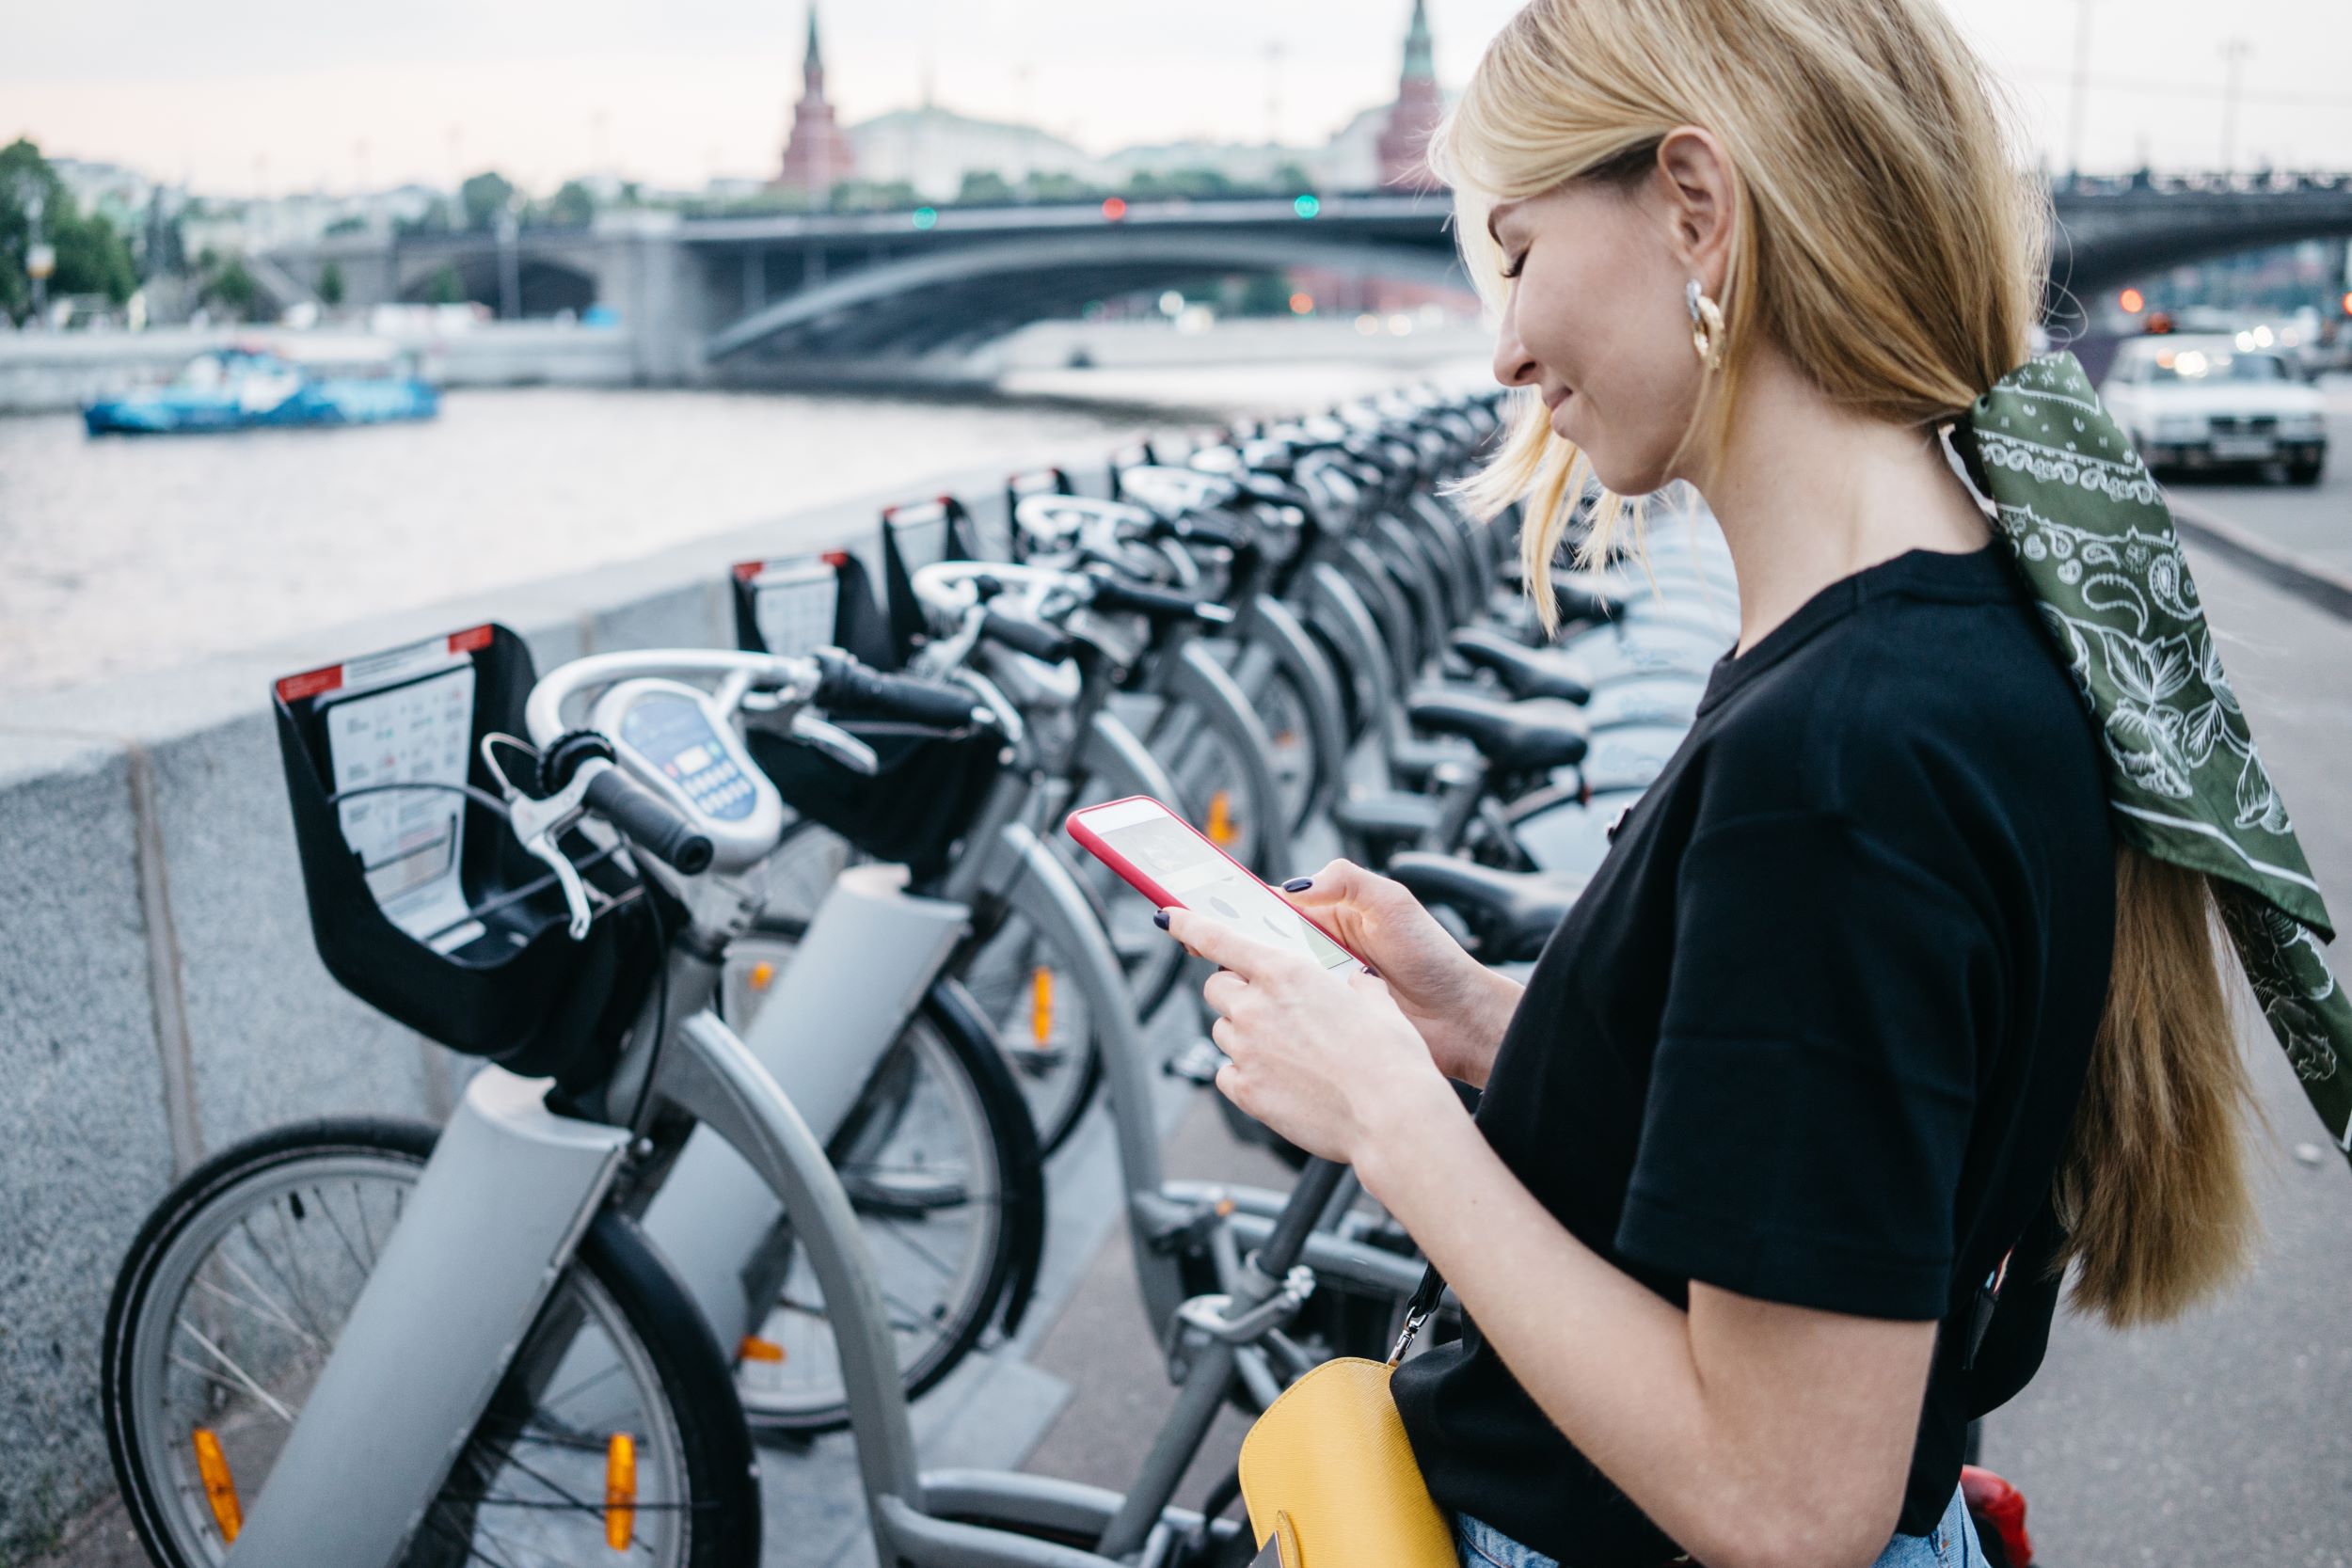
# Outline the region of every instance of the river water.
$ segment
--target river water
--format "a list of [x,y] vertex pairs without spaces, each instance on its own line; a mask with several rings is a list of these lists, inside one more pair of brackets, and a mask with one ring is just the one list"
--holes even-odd
[[326,626],[657,552],[698,538],[973,466],[1010,469],[1097,436],[1103,454],[1160,420],[1210,414],[1287,414],[1420,377],[1395,366],[1338,364],[1036,376],[1012,398],[952,401],[703,391],[532,389],[450,391],[438,420],[415,425],[139,439],[87,439],[74,416],[0,418],[0,690],[46,691],[194,657],[255,648]]

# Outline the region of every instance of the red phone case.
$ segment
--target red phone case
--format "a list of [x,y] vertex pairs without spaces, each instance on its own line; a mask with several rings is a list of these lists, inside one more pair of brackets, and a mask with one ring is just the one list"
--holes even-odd
[[[1248,878],[1258,881],[1255,874],[1157,799],[1141,795],[1090,804],[1069,813],[1065,819],[1065,832],[1159,908],[1190,908],[1180,898],[1168,893],[1151,875],[1136,865],[1080,819],[1081,816],[1140,800],[1150,801]],[[1277,889],[1268,890],[1368,972],[1377,972],[1318,920],[1291,905]]]

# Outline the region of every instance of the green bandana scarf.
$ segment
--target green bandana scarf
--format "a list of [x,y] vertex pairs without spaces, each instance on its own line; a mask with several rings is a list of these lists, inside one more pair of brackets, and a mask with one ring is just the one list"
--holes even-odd
[[2335,929],[2222,667],[2163,497],[2127,437],[2104,410],[2079,363],[2064,353],[2033,358],[1979,398],[1955,429],[1954,443],[1979,489],[1994,501],[1999,525],[2103,732],[2117,833],[2143,852],[2210,878],[2228,929],[2265,1016],[2337,1145],[2352,1156],[2352,1079],[2344,1063],[2352,1046],[2352,1008],[2320,952]]

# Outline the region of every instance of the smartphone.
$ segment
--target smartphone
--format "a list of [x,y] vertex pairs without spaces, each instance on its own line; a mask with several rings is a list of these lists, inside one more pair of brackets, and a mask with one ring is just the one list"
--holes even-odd
[[1327,969],[1372,968],[1167,806],[1151,797],[1137,796],[1075,810],[1066,817],[1065,830],[1078,843],[1158,906],[1180,908],[1225,922],[1255,939],[1304,954]]

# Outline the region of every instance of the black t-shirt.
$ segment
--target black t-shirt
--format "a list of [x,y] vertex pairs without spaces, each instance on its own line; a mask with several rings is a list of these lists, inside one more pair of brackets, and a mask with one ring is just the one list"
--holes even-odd
[[[1996,547],[1964,555],[1915,551],[1831,585],[1740,657],[1717,664],[1685,742],[1622,823],[1607,859],[1536,964],[1495,1061],[1477,1125],[1518,1177],[1580,1241],[1678,1306],[1693,1279],[1755,1298],[1886,1320],[1945,1320],[1899,1522],[1903,1533],[1928,1533],[1950,1500],[1969,1415],[2013,1394],[2038,1366],[2057,1291],[2046,1267],[2059,1239],[2046,1202],[2105,1000],[2113,938],[2113,853],[2097,734],[2010,564]],[[1470,1323],[1463,1338],[1406,1362],[1393,1387],[1435,1498],[1576,1568],[1658,1564],[1678,1550],[1544,1416]],[[2015,1245],[2011,1274],[1973,1370],[1962,1371],[1966,1309],[1981,1281]]]

